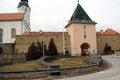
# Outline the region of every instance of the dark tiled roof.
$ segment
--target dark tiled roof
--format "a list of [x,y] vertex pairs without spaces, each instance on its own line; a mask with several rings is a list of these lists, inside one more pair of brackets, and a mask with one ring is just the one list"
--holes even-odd
[[27,7],[29,7],[28,0],[21,0],[21,1],[18,6],[19,7],[23,6],[23,5]]
[[11,20],[9,21],[14,20],[22,20],[24,15],[24,13],[0,13],[0,21],[8,21]]
[[28,0],[22,0],[20,1],[24,1],[28,2]]
[[76,22],[87,23],[91,23],[96,24],[96,22],[92,21],[85,11],[84,10],[79,3],[78,4],[70,20],[70,22]]

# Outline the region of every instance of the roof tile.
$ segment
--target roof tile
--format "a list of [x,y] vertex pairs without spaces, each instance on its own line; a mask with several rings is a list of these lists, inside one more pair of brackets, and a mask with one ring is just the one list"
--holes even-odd
[[[21,35],[43,35],[41,34],[53,36],[58,35],[63,35],[63,34],[63,32],[42,32],[43,33],[37,32],[26,32]],[[64,34],[67,35],[68,35],[67,31],[66,33],[65,31]]]
[[110,35],[120,34],[120,33],[119,33],[116,31],[112,29],[107,29],[107,30],[103,32],[104,31],[100,32],[96,32],[97,35],[101,34]]
[[24,15],[24,13],[0,13],[0,21],[4,21],[15,20],[22,20],[22,19]]
[[97,23],[92,20],[91,19],[82,7],[79,3],[78,4],[70,20],[71,22],[75,22],[88,23],[96,24]]

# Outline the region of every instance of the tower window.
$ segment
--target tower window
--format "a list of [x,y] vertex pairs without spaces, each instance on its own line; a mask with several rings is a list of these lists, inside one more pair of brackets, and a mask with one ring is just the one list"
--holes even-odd
[[86,31],[84,31],[84,34],[86,34]]
[[16,34],[16,29],[14,27],[11,31],[11,37],[14,38],[15,38]]
[[86,26],[84,26],[84,29],[86,29]]
[[84,35],[85,40],[86,39],[86,35]]

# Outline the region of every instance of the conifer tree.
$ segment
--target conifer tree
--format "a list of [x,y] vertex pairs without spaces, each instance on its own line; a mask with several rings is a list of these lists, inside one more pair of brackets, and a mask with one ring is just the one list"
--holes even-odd
[[105,54],[111,54],[112,53],[112,49],[111,46],[107,45],[109,44],[107,42],[104,49]]
[[37,59],[41,57],[39,53],[40,53],[40,51],[38,47],[36,46],[35,42],[33,42],[28,49],[27,60],[33,60]]
[[38,43],[37,41],[38,47],[40,51],[41,56],[43,56],[43,45],[44,47],[44,54],[47,55],[47,51],[46,46],[43,42],[42,40],[42,43],[38,41]]
[[58,51],[56,46],[54,42],[54,40],[55,39],[51,38],[48,48],[48,54],[49,56],[53,56],[58,55]]
[[38,41],[37,44],[40,51],[40,54],[43,54],[43,47],[42,43]]

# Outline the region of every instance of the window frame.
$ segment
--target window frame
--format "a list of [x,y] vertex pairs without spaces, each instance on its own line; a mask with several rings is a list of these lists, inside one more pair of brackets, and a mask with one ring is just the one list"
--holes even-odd
[[11,38],[15,38],[16,34],[16,30],[17,29],[13,28],[11,30]]

